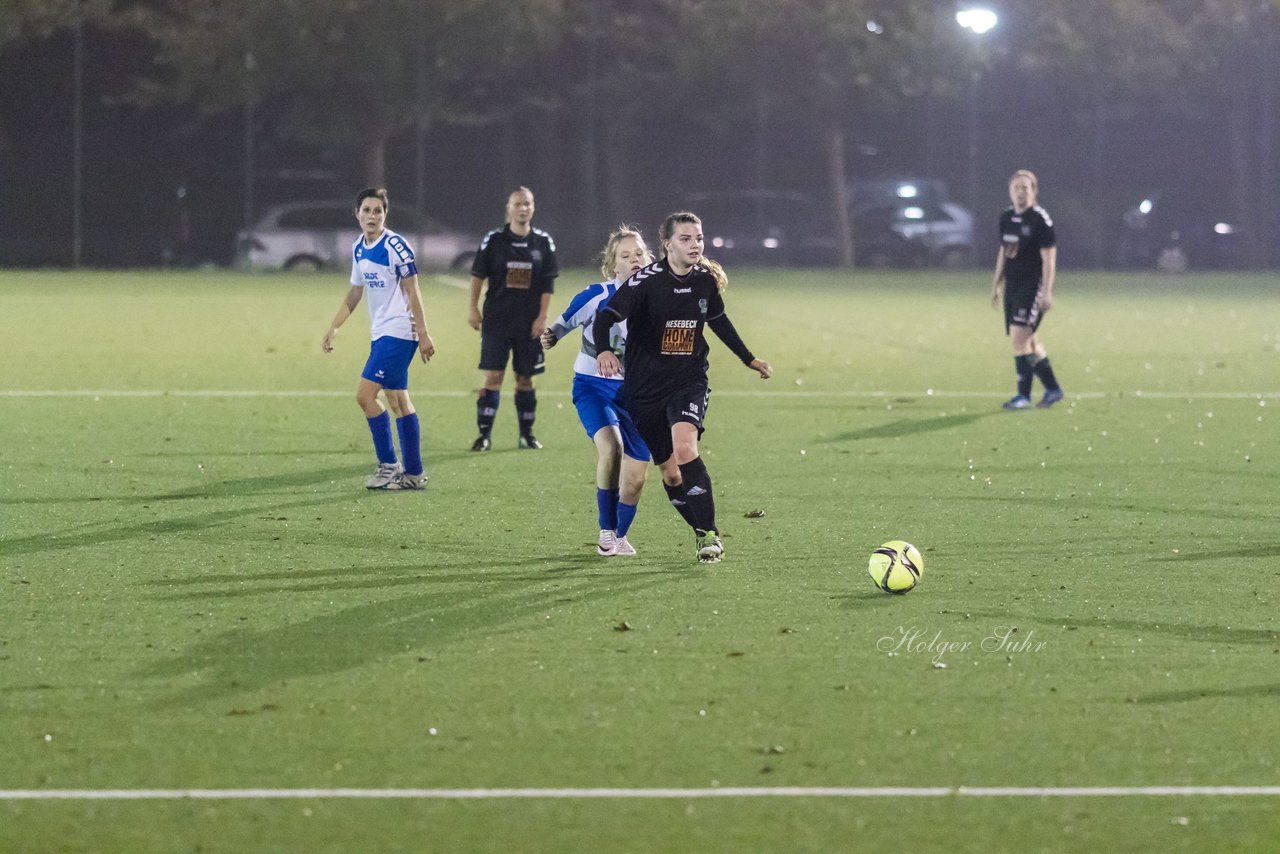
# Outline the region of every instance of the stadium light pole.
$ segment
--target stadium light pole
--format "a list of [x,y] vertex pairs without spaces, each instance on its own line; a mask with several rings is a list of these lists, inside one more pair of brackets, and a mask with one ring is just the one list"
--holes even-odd
[[[978,204],[979,90],[981,71],[976,65],[971,73],[968,113],[968,199],[971,214],[976,218],[978,214],[977,208]],[[979,37],[983,36],[998,25],[998,16],[993,10],[983,7],[965,7],[956,12],[955,18],[958,25]]]
[[73,110],[72,121],[73,153],[72,176],[72,263],[75,268],[81,267],[83,257],[83,141],[84,41],[83,37],[84,17],[81,3],[77,1],[72,25],[73,43]]
[[254,79],[256,62],[251,41],[245,50],[244,59],[246,90],[243,120],[244,124],[243,153],[244,166],[243,187],[243,227],[246,232],[251,231],[254,225],[255,155],[255,140],[254,133],[256,98]]

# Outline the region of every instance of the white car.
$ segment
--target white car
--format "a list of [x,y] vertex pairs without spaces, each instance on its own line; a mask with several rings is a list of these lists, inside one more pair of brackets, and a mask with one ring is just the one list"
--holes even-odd
[[[325,268],[346,268],[350,266],[352,244],[362,234],[354,214],[354,205],[339,201],[317,201],[286,204],[271,208],[251,230],[241,231],[237,238],[237,259],[242,269],[311,271]],[[451,230],[412,209],[393,204],[387,220],[387,227],[405,236],[414,250],[419,268],[441,270],[461,268],[469,265],[479,244],[479,237]]]

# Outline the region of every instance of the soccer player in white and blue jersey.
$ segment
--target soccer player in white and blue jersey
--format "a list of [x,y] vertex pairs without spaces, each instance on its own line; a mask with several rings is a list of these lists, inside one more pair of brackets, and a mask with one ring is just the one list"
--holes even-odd
[[[322,350],[330,353],[338,330],[352,313],[367,290],[371,326],[372,347],[355,396],[368,421],[378,462],[376,472],[365,481],[368,489],[423,490],[427,479],[422,462],[419,420],[407,390],[409,367],[416,351],[425,364],[436,352],[427,328],[413,250],[402,236],[385,227],[390,203],[385,189],[367,188],[358,195],[354,213],[363,233],[352,246],[351,287],[323,339]],[[387,408],[395,415],[403,464],[397,460]],[[386,397],[387,407],[379,401],[379,391]]]
[[[622,377],[604,378],[597,368],[595,343],[584,331],[580,353],[576,356],[572,398],[583,426],[597,447],[597,504],[599,527],[598,554],[606,556],[633,556],[636,551],[627,538],[645,480],[650,453],[627,413],[615,400],[622,385]],[[542,335],[542,345],[549,349],[574,328],[590,329],[600,308],[616,291],[620,283],[653,260],[639,231],[625,226],[613,231],[601,255],[601,271],[607,281],[590,285],[574,297],[567,308]],[[621,354],[625,349],[626,323],[621,321],[612,328],[610,339],[615,351]]]

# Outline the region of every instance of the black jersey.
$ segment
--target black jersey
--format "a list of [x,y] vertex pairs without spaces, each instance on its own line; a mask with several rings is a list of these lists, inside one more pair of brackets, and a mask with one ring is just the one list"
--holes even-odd
[[1043,260],[1040,251],[1057,245],[1053,223],[1048,213],[1038,205],[1018,213],[1011,207],[1005,210],[1000,219],[1000,236],[1004,259],[1003,270],[1007,289],[1038,289],[1043,273]]
[[[598,352],[609,349],[608,331],[618,319],[626,319],[628,326],[625,374],[621,398],[629,405],[650,403],[667,399],[673,393],[694,384],[706,383],[709,347],[704,335],[704,326],[710,322],[730,331],[723,300],[713,276],[707,266],[695,265],[685,276],[676,276],[663,259],[636,272],[610,299],[597,314],[593,330]],[[733,332],[731,348],[748,364],[753,357]]]
[[482,331],[489,335],[510,336],[527,335],[540,310],[542,294],[553,292],[555,279],[559,274],[554,242],[550,235],[534,227],[527,236],[515,235],[508,225],[485,234],[476,255],[471,270],[471,275],[488,282],[483,311]]

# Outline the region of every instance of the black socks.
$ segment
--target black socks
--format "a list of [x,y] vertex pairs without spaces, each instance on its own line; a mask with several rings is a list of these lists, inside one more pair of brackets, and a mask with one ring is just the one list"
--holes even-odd
[[691,511],[692,523],[694,527],[703,531],[716,530],[715,509],[710,476],[700,457],[679,466],[683,482],[684,498]]
[[535,390],[516,390],[514,397],[518,417],[520,434],[524,436],[530,435],[535,418],[537,402]]

